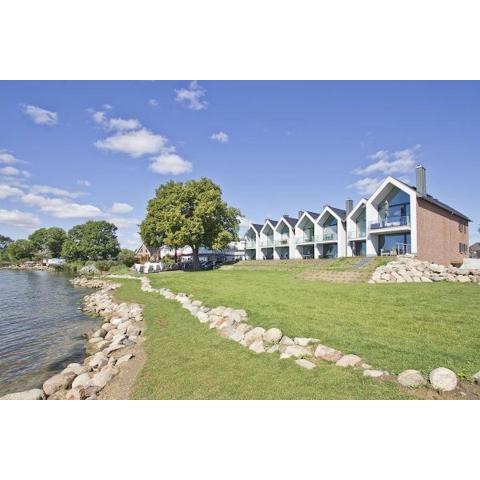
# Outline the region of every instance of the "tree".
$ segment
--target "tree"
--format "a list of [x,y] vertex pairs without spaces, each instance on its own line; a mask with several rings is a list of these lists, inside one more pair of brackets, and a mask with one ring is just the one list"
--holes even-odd
[[135,261],[135,252],[129,249],[122,249],[119,254],[117,259],[119,263],[121,263],[128,267],[130,267],[134,265]]
[[30,260],[34,257],[35,251],[35,246],[30,240],[21,239],[10,243],[6,249],[7,255],[10,259],[12,261]]
[[116,233],[117,227],[113,224],[106,221],[87,221],[85,224],[77,225],[69,230],[65,241],[62,248],[62,257],[68,260],[104,260],[116,258],[119,252],[119,245]]
[[222,249],[229,243],[238,238],[239,218],[241,214],[240,210],[229,206],[223,201],[221,188],[211,180],[206,178],[184,182],[178,182],[170,181],[157,188],[155,197],[148,202],[146,217],[140,226],[141,239],[148,245],[154,247],[165,245],[174,248],[178,248],[189,245],[192,249],[194,268],[198,268],[198,256],[200,247]]
[[10,237],[6,236],[0,234],[0,250],[2,250],[6,249],[9,244],[13,242],[13,241]]
[[58,227],[53,227],[49,228],[41,228],[35,231],[29,236],[29,240],[34,244],[38,253],[45,257],[56,258],[60,256],[61,254],[63,244],[66,239],[66,234],[64,230]]

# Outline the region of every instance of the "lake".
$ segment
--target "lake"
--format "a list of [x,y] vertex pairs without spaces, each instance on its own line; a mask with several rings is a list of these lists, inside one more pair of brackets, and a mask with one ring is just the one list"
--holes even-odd
[[22,271],[0,270],[0,396],[10,393],[40,387],[45,380],[54,374],[59,372],[70,362],[83,362],[85,342],[83,334],[100,324],[101,320],[87,316],[80,309],[83,297],[93,290],[72,287],[69,282],[70,276],[42,271]]

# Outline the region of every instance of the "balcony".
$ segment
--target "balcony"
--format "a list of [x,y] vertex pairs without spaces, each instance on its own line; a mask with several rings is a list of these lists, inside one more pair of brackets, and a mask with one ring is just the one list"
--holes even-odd
[[274,244],[273,239],[273,238],[265,240],[264,240],[260,242],[261,249],[262,248],[272,248]]
[[391,216],[384,219],[380,219],[377,221],[369,222],[369,226],[370,230],[377,230],[390,229],[401,230],[405,227],[410,227],[410,216]]
[[275,246],[278,247],[288,247],[290,243],[290,239],[287,237],[282,237],[284,238],[276,239],[275,242]]
[[254,240],[246,240],[245,244],[245,248],[248,249],[256,249],[256,241]]
[[348,231],[347,236],[348,240],[351,240],[362,239],[366,238],[366,231],[362,229],[363,230],[360,230]]
[[314,235],[310,234],[311,235],[303,235],[295,237],[295,242],[297,245],[308,244],[312,244],[315,242],[315,238]]

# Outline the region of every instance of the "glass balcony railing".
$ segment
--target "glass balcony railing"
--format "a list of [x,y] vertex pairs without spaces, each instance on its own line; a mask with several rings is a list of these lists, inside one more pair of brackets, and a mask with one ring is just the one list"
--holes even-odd
[[347,238],[350,240],[354,240],[360,238],[365,238],[366,236],[366,231],[364,230],[356,230],[352,231],[348,231]]
[[263,239],[260,243],[261,248],[264,248],[273,247],[273,238],[270,239],[264,240]]
[[382,229],[389,228],[394,228],[406,226],[410,226],[410,216],[392,216],[376,221],[370,222],[369,225],[370,230]]
[[315,239],[314,235],[301,235],[296,237],[295,238],[295,243],[298,244],[314,243]]
[[252,249],[256,248],[256,241],[252,240],[246,240],[245,244],[245,248],[250,249]]
[[338,237],[338,236],[337,232],[329,230],[326,230],[323,232],[322,241],[336,241]]
[[275,239],[275,246],[288,246],[290,242],[290,240],[288,237],[285,237],[281,238]]

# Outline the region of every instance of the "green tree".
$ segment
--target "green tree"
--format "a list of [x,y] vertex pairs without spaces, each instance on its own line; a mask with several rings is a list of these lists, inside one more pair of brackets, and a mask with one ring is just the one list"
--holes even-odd
[[192,248],[194,267],[198,269],[198,255],[200,247],[220,249],[238,238],[238,234],[240,210],[229,206],[223,201],[221,188],[211,180],[206,178],[184,182],[178,182],[170,181],[157,188],[155,197],[148,202],[146,217],[140,227],[141,239],[148,245],[154,247],[166,245],[176,249],[187,245]]
[[9,244],[6,249],[7,256],[9,257],[11,261],[15,261],[30,260],[34,257],[35,253],[35,246],[30,240],[20,239]]
[[129,249],[128,249],[123,248],[120,252],[117,259],[119,263],[123,264],[128,267],[130,267],[134,265],[135,261],[135,252]]
[[61,254],[63,244],[66,239],[66,234],[64,230],[58,227],[53,227],[49,228],[41,228],[36,230],[29,236],[29,240],[34,244],[38,253],[45,257],[56,258],[60,256]]
[[119,252],[119,245],[116,233],[117,227],[113,224],[106,221],[87,221],[86,223],[75,226],[69,230],[65,241],[62,248],[62,257],[68,260],[104,260],[116,258]]

